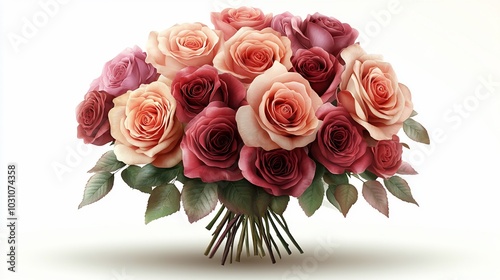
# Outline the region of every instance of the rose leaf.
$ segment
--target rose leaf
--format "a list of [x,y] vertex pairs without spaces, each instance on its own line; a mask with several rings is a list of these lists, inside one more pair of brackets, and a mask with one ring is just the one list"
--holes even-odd
[[417,142],[426,144],[430,144],[430,141],[428,133],[426,129],[418,122],[411,118],[408,118],[403,124],[403,129],[407,136],[411,139]]
[[384,184],[389,192],[401,200],[410,203],[412,203],[418,206],[418,204],[415,200],[412,195],[411,190],[408,184],[405,180],[398,176],[392,176],[392,177],[388,179],[384,179]]
[[183,186],[181,194],[181,198],[184,209],[190,223],[195,222],[206,216],[215,209],[218,201],[217,194],[217,184],[213,183],[204,183],[199,180],[188,180]]
[[116,156],[113,150],[110,150],[101,156],[101,157],[96,163],[94,167],[88,171],[88,173],[103,172],[112,172],[117,170],[126,165],[126,164],[122,162],[117,160]]
[[95,202],[101,199],[109,193],[113,186],[114,182],[114,174],[107,172],[98,172],[90,177],[85,187],[83,200],[81,202],[78,207],[79,209],[85,206]]
[[145,223],[147,224],[154,220],[167,216],[176,212],[180,210],[180,192],[174,184],[169,184],[156,187],[152,190],[151,194],[148,200],[147,208],[145,214]]
[[373,181],[366,181],[363,183],[362,194],[366,201],[374,208],[387,217],[389,217],[389,212],[387,194],[386,190],[380,182],[372,180]]

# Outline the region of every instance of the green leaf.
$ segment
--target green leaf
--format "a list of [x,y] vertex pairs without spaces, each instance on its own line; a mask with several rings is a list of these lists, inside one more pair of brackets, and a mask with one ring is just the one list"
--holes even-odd
[[151,164],[148,164],[142,167],[134,165],[129,166],[120,173],[124,182],[132,188],[139,190],[146,193],[151,193],[152,187],[157,186],[164,185],[172,182],[182,171],[181,165],[178,165],[171,168],[160,168],[156,167]]
[[96,163],[94,167],[88,171],[88,173],[103,172],[112,172],[117,170],[121,168],[127,164],[117,160],[116,156],[113,150],[110,150],[101,156],[101,157]]
[[325,192],[322,178],[324,173],[324,167],[318,164],[316,168],[316,173],[313,180],[311,184],[298,199],[299,204],[307,216],[309,217],[313,215],[317,209],[319,209],[322,204]]
[[241,180],[233,182],[228,182],[223,186],[219,187],[218,196],[219,194],[219,199],[228,209],[237,214],[242,214],[250,216],[256,215],[254,205],[257,193],[257,187],[245,180]]
[[382,184],[378,181],[366,181],[363,185],[362,194],[366,201],[374,208],[387,217],[389,216],[389,211],[388,204],[387,193],[385,189]]
[[180,192],[174,184],[168,184],[166,185],[158,186],[153,189],[149,198],[145,215],[145,223],[147,224],[154,220],[167,216],[176,212],[180,210]]
[[367,180],[372,181],[377,179],[378,177],[378,176],[371,172],[367,170],[366,169],[363,173],[359,174],[361,177]]
[[401,200],[410,203],[412,203],[418,206],[418,204],[415,200],[412,195],[411,190],[407,182],[402,178],[398,176],[394,176],[388,179],[384,179],[384,184],[389,192]]
[[78,207],[79,209],[85,206],[95,202],[101,199],[109,193],[113,186],[114,182],[114,174],[107,172],[98,172],[90,177],[85,187],[83,200],[81,202]]
[[264,217],[271,202],[271,200],[272,196],[261,188],[257,188],[256,190],[255,207],[255,213],[256,213],[258,217]]
[[415,116],[419,114],[414,110],[413,110],[410,116],[410,117],[414,117]]
[[340,174],[333,174],[328,171],[326,171],[323,176],[324,181],[329,185],[337,185],[348,184],[349,182],[348,177],[346,173]]
[[289,201],[290,199],[290,197],[285,195],[286,196],[272,196],[271,199],[270,207],[273,212],[279,215],[282,215],[286,209]]
[[327,188],[326,192],[326,196],[328,201],[334,206],[342,213],[342,211],[339,202],[336,200],[335,195],[335,190],[338,185],[331,185]]
[[344,216],[345,218],[352,205],[356,203],[358,196],[358,192],[356,188],[352,185],[350,184],[342,184],[344,185],[339,185],[335,187],[334,194],[335,198],[338,203],[340,210]]
[[414,141],[426,144],[430,144],[430,141],[428,133],[426,129],[418,122],[411,118],[408,118],[403,124],[403,129],[407,136]]
[[215,209],[218,201],[217,194],[217,184],[213,183],[205,183],[199,180],[189,180],[185,182],[182,190],[181,197],[183,207],[190,223],[195,222],[206,216]]

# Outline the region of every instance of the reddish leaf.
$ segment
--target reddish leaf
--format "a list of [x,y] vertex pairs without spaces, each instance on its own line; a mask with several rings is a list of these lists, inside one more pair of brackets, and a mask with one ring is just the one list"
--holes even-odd
[[387,217],[389,217],[389,213],[387,193],[383,185],[378,181],[366,181],[363,185],[362,194],[366,201],[374,208]]
[[407,162],[405,162],[403,161],[400,167],[397,172],[398,174],[405,175],[415,175],[419,173]]

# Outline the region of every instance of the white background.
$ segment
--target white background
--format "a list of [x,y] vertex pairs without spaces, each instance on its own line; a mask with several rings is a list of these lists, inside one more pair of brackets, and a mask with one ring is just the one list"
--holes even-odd
[[[390,1],[252,1],[248,0],[180,1],[59,1],[48,10],[42,6],[50,0],[28,1],[7,0],[1,2],[1,105],[0,238],[1,279],[90,279],[97,280],[230,278],[253,279],[434,279],[439,280],[500,279],[500,269],[497,264],[500,251],[499,188],[498,176],[500,152],[500,58],[500,5],[494,1]],[[98,76],[104,63],[126,48],[136,44],[144,49],[149,31],[165,29],[176,23],[199,21],[210,25],[209,12],[240,5],[253,6],[274,14],[288,11],[303,17],[317,11],[349,23],[363,34],[360,41],[368,52],[381,54],[394,66],[400,81],[411,89],[418,119],[431,133],[431,146],[412,144],[405,156],[420,174],[406,177],[420,206],[404,203],[390,196],[390,219],[386,218],[368,205],[361,196],[346,218],[326,204],[311,218],[305,217],[294,198],[285,214],[296,238],[306,252],[301,255],[295,250],[272,266],[268,258],[244,257],[241,263],[221,266],[218,257],[209,259],[203,255],[211,233],[204,228],[209,218],[190,225],[182,212],[144,226],[144,212],[148,196],[130,189],[117,179],[112,193],[97,203],[77,210],[88,176],[86,172],[108,147],[83,146],[76,136],[75,107],[82,99],[91,81]],[[6,189],[6,171],[8,162],[18,165],[18,273],[7,272]]]

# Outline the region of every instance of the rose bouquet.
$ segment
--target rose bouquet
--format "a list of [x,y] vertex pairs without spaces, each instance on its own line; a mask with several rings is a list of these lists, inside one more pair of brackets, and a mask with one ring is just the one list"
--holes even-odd
[[313,215],[325,198],[345,216],[358,198],[358,189],[350,180],[360,180],[364,200],[388,217],[387,191],[404,201],[416,204],[407,182],[399,175],[417,174],[410,164],[402,160],[403,148],[409,146],[399,140],[398,132],[402,129],[411,140],[429,144],[429,138],[424,127],[412,118],[415,114],[409,89],[399,81],[391,65],[378,55],[368,54],[356,41],[358,32],[348,24],[318,13],[303,18],[286,12],[278,15],[266,14],[258,8],[240,7],[211,13],[212,28],[202,23],[176,24],[162,31],[150,33],[144,51],[138,46],[126,49],[104,65],[101,76],[93,81],[83,100],[77,107],[77,136],[87,144],[112,146],[89,172],[93,173],[86,185],[80,208],[99,200],[111,191],[117,172],[127,185],[149,195],[145,215],[146,223],[179,211],[182,207],[189,221],[193,223],[207,216],[220,206],[206,228],[215,232],[204,254],[213,257],[222,245],[222,265],[228,259],[239,261],[243,251],[262,256],[269,255],[273,263],[281,255],[279,242],[289,255],[291,242],[302,253],[283,215],[292,196],[308,216]]

